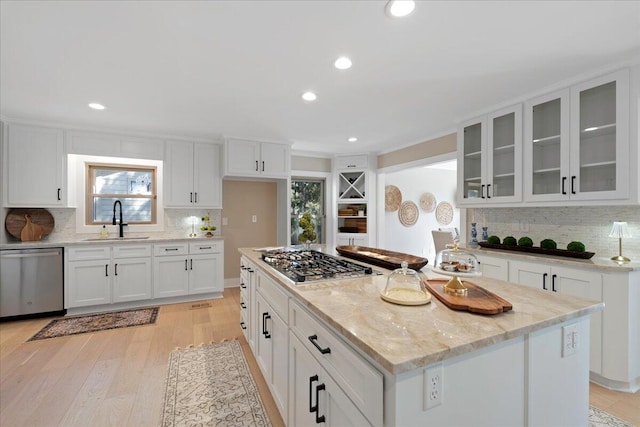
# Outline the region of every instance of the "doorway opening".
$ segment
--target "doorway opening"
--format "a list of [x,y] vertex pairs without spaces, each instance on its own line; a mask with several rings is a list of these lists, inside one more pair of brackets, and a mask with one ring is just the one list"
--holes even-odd
[[292,178],[291,185],[291,244],[296,245],[301,244],[298,237],[302,231],[299,226],[299,219],[306,211],[310,211],[315,225],[315,231],[317,235],[317,239],[314,243],[326,243],[325,228],[326,218],[324,202],[325,198],[325,180],[321,179],[301,178]]

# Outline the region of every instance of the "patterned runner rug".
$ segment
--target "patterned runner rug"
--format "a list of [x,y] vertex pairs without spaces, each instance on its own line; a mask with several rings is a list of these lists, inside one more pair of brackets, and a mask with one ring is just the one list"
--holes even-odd
[[240,344],[236,339],[193,348],[179,349],[172,352],[169,358],[169,364],[161,423],[163,427],[180,426],[271,426],[270,422],[249,369]]
[[155,323],[159,311],[159,307],[151,307],[147,308],[105,313],[83,316],[62,318],[53,320],[27,341],[30,341],[86,333],[118,328],[151,324]]
[[589,406],[589,427],[607,427],[611,426],[618,427],[634,427],[633,425],[610,414],[592,406]]

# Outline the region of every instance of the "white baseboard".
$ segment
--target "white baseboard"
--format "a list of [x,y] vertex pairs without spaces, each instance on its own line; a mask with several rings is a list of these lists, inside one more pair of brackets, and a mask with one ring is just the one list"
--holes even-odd
[[234,278],[225,278],[224,281],[224,288],[228,288],[239,287],[240,285],[240,278],[238,277]]

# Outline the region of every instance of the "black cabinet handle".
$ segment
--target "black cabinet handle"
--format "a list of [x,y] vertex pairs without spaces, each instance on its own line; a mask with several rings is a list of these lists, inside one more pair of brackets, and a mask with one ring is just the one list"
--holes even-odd
[[244,302],[241,302],[240,305],[242,309],[246,309],[246,306]]
[[256,162],[256,169],[254,170],[259,171],[258,166],[259,168],[259,164],[258,160],[254,161]]
[[58,188],[57,191],[57,200],[60,201],[61,201],[61,188]]
[[264,312],[266,313],[263,313],[263,332],[264,337],[268,339],[271,338],[270,332],[267,329],[267,320],[270,319],[271,319],[271,317],[268,312]]
[[309,412],[312,413],[318,411],[318,405],[313,405],[313,384],[314,382],[319,380],[319,379],[318,375],[314,375],[309,378]]
[[117,276],[118,274],[117,269],[118,265],[117,262],[114,266],[114,275]]
[[108,264],[105,264],[105,277],[106,277],[110,276],[108,274]]
[[246,289],[247,288],[245,284],[244,283],[240,283],[240,287],[244,289]]
[[553,274],[552,277],[552,290],[553,292],[557,292],[556,285],[556,279],[557,275],[555,274]]
[[178,251],[178,248],[165,248],[165,251]]
[[543,275],[543,284],[542,286],[543,290],[547,290],[546,283],[546,279],[548,275],[549,274],[545,273]]
[[212,248],[211,246],[203,247],[202,246],[198,248],[201,250],[212,249]]
[[571,194],[576,194],[575,189],[575,182],[576,176],[572,176],[571,179]]
[[326,388],[324,383],[316,386],[315,392],[316,406],[315,422],[318,424],[324,423],[326,419],[324,415],[319,415],[319,391],[324,390]]
[[185,259],[185,271],[189,270],[188,269],[188,261],[189,260]]
[[190,259],[190,270],[193,270],[193,259]]
[[322,353],[320,354],[326,354],[331,353],[331,349],[329,347],[325,348],[324,349],[319,346],[316,341],[318,338],[316,334],[315,334],[308,337],[309,341]]
[[489,199],[491,198],[490,194],[490,190],[491,184],[487,184],[487,198]]
[[247,328],[245,324],[245,322],[240,322],[241,329],[246,330]]
[[198,203],[198,194],[196,191],[194,194],[194,203]]
[[565,185],[567,177],[562,177],[562,186],[561,192],[564,196],[565,195],[567,194],[565,189]]
[[193,192],[190,192],[190,203],[193,203]]
[[483,183],[481,186],[481,198],[484,199],[485,197],[484,192],[485,186]]
[[254,270],[250,268],[248,268],[249,273],[254,273]]
[[266,171],[265,170],[265,163],[266,162],[262,161],[262,172]]

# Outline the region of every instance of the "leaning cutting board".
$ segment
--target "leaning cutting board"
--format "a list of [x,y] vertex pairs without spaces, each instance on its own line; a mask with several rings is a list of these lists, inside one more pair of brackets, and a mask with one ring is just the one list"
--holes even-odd
[[[23,231],[28,224],[25,214],[30,218],[31,225],[25,232],[25,238],[32,240],[40,240],[35,238],[38,234],[42,238],[46,237],[53,231],[55,224],[54,218],[49,211],[45,209],[27,208],[20,208],[16,209],[10,209],[5,219],[5,228],[9,234],[17,239],[23,240]],[[38,227],[41,227],[41,233],[39,233]]]
[[449,280],[429,280],[423,282],[426,288],[441,302],[451,309],[455,310],[468,311],[474,313],[489,315],[498,314],[512,309],[512,304],[495,294],[473,283],[464,280],[463,283],[467,288],[467,295],[462,296],[449,294],[444,291],[444,287]]

